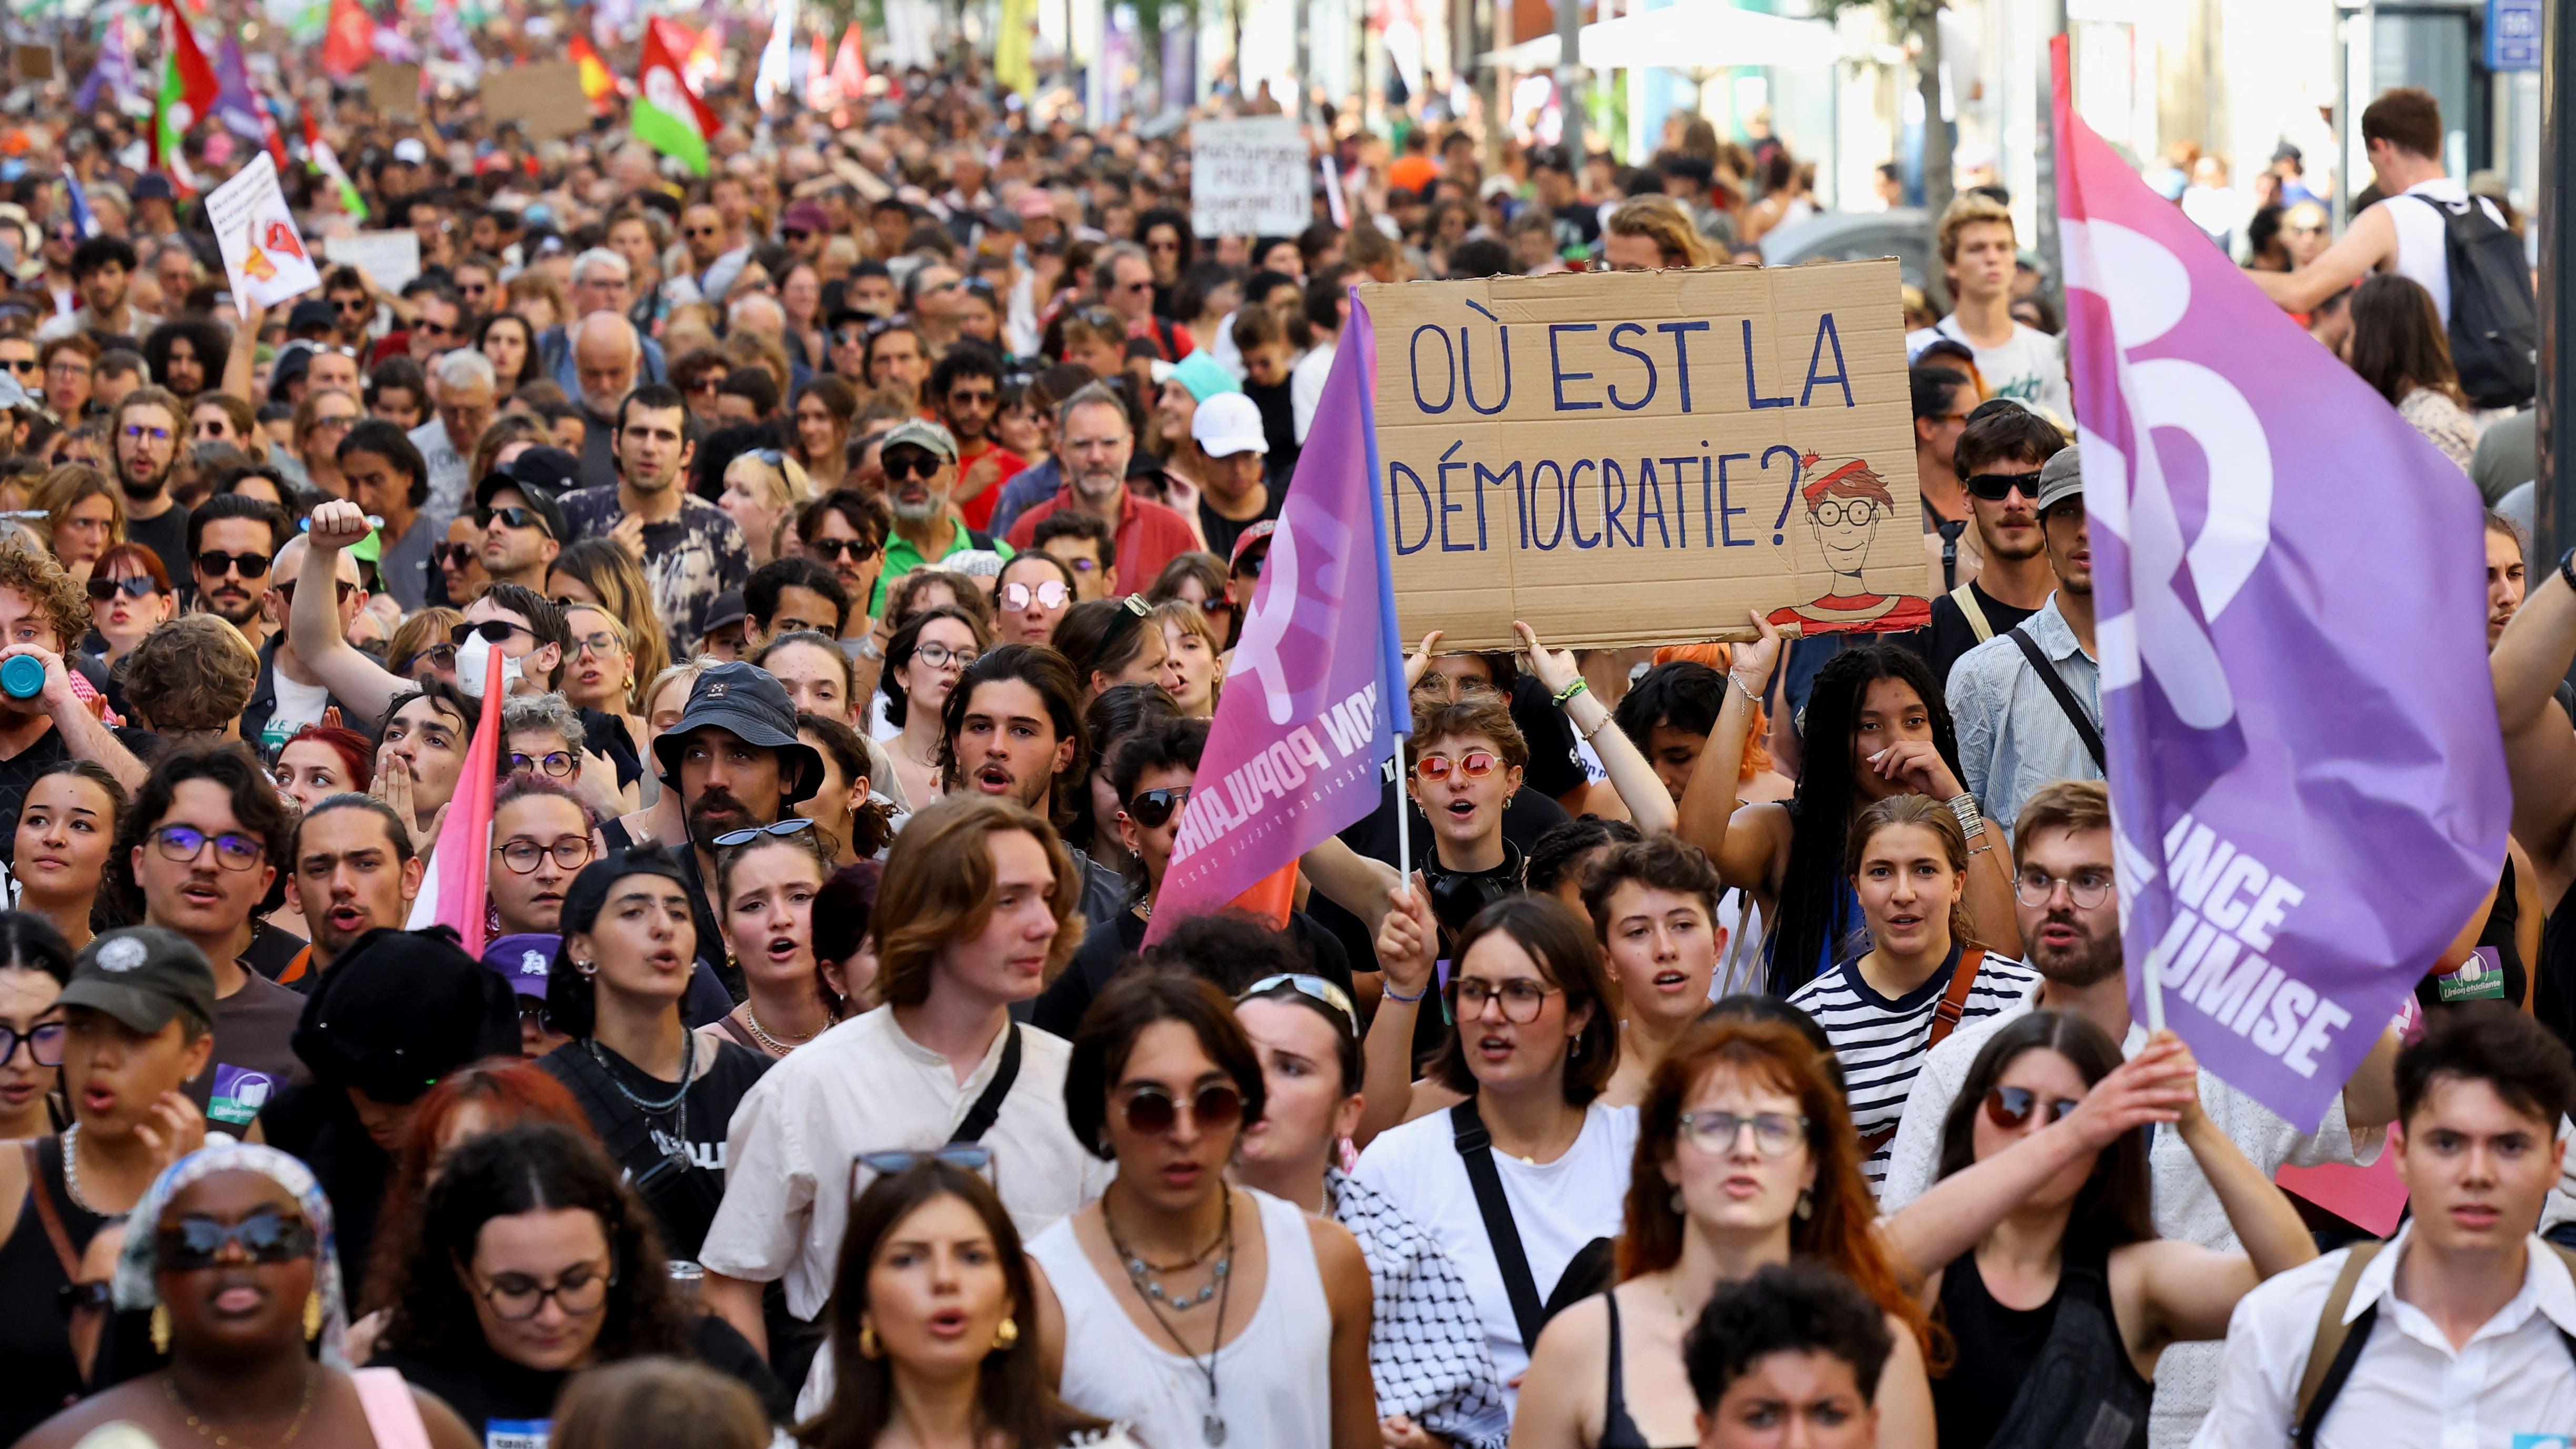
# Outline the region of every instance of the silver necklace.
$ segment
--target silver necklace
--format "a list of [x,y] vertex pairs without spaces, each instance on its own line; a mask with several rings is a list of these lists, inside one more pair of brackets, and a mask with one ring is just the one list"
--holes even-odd
[[809,1043],[822,1033],[823,1028],[791,1041],[785,1041],[767,1032],[758,1021],[747,999],[740,1009],[745,1026],[755,1040],[771,1055],[782,1057],[798,1046]]
[[105,1213],[87,1200],[81,1187],[77,1163],[77,1144],[80,1127],[76,1122],[64,1132],[62,1139],[65,1183],[67,1194],[75,1206],[93,1215],[112,1218],[119,1215]]
[[696,1032],[684,1031],[684,1053],[679,1085],[669,1098],[657,1103],[646,1100],[627,1088],[607,1062],[595,1038],[584,1038],[583,1045],[616,1092],[645,1117],[648,1132],[654,1132],[652,1118],[665,1112],[678,1111],[669,1138],[678,1145],[678,1151],[664,1154],[687,1162],[687,1121],[686,1096],[695,1079]]
[[1211,1346],[1203,1362],[1189,1348],[1163,1310],[1166,1299],[1159,1284],[1149,1284],[1146,1275],[1156,1271],[1140,1257],[1128,1252],[1115,1228],[1105,1198],[1101,1204],[1102,1223],[1157,1324],[1195,1370],[1204,1378],[1209,1395],[1209,1407],[1202,1420],[1203,1441],[1211,1449],[1220,1449],[1227,1437],[1216,1365],[1221,1350],[1224,1321],[1230,1297],[1230,1266],[1234,1248],[1231,1193],[1228,1189],[1225,1214],[1217,1247],[1223,1251],[1211,1268],[1212,1280],[1191,1302],[1173,1302],[1175,1311],[1204,1303],[1211,1291],[1217,1294],[1217,1316],[1211,1331]]

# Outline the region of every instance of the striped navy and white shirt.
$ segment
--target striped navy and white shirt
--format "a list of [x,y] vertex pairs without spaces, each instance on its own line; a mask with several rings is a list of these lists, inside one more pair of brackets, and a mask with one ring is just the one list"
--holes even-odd
[[[1948,989],[1962,951],[1956,943],[1941,968],[1916,989],[1900,998],[1885,997],[1862,978],[1857,954],[1795,990],[1789,1001],[1812,1016],[1830,1039],[1845,1076],[1854,1128],[1863,1140],[1897,1125],[1915,1076],[1927,1052],[1936,1008]],[[1987,953],[1965,1001],[1963,1024],[2019,1007],[2037,979],[2037,972],[2017,959]],[[1884,1143],[1863,1161],[1863,1173],[1874,1192],[1886,1173],[1889,1147]]]

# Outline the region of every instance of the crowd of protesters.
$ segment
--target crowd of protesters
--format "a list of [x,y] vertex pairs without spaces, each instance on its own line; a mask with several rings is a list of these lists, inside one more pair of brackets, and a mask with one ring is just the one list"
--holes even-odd
[[[977,62],[885,77],[832,109],[755,108],[743,51],[710,80],[712,167],[694,176],[604,116],[589,132],[534,144],[455,87],[398,123],[288,53],[284,88],[352,175],[287,174],[306,237],[406,229],[422,271],[397,285],[345,264],[281,307],[237,306],[195,199],[249,144],[206,123],[158,170],[116,110],[12,118],[0,346],[0,1132],[0,1442],[64,1449],[149,1445],[1012,1449],[1641,1449],[1646,1446],[2532,1445],[2576,1427],[2576,1275],[2540,1230],[2576,1212],[2559,1185],[2576,983],[2558,904],[2576,877],[2576,731],[2560,681],[2576,653],[2576,569],[2527,585],[2529,418],[2462,386],[2437,205],[2457,202],[2428,96],[2395,91],[2362,117],[2380,184],[2344,228],[2303,191],[2251,249],[2264,288],[2475,479],[2491,514],[2486,609],[2516,824],[2498,888],[2388,1031],[2314,1131],[2301,1132],[2131,1016],[2103,750],[2085,486],[2062,347],[2005,197],[1971,190],[1941,215],[1908,346],[1931,620],[1904,633],[1653,649],[1413,654],[1411,737],[1375,814],[1305,855],[1294,909],[1151,924],[1218,703],[1358,283],[1759,262],[1753,243],[1815,211],[1807,169],[1768,134],[1739,145],[1693,117],[1636,167],[1505,144],[1468,120],[1314,128],[1351,186],[1294,236],[1194,236],[1185,130],[1086,126],[1061,95],[1005,103]],[[2274,1184],[2279,1169],[2392,1157],[2413,1212],[2386,1247]],[[413,909],[479,873],[480,959]],[[477,41],[492,64],[556,45],[558,22],[514,13]],[[444,822],[489,797],[489,859],[450,877]]]

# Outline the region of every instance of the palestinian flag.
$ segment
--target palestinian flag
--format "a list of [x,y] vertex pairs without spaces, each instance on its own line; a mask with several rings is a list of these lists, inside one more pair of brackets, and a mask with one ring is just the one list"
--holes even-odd
[[198,46],[190,28],[174,0],[164,0],[165,59],[150,135],[150,159],[152,167],[168,174],[175,185],[189,185],[181,152],[185,133],[212,110],[221,91],[217,75]]
[[678,57],[687,49],[665,36],[666,23],[658,18],[649,22],[643,41],[639,94],[631,107],[630,126],[636,137],[662,153],[679,158],[697,175],[704,176],[710,172],[708,141],[719,125],[711,109],[686,85]]
[[333,149],[319,134],[312,111],[309,107],[302,116],[308,166],[335,184],[343,210],[362,226],[367,219],[368,212],[358,191],[342,169]]

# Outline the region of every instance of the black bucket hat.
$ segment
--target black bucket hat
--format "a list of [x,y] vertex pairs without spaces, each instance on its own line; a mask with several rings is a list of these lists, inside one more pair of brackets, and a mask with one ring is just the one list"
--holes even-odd
[[748,744],[778,750],[782,761],[796,763],[795,782],[783,786],[781,805],[792,805],[811,796],[820,783],[822,764],[820,753],[797,737],[795,708],[783,685],[771,674],[750,663],[735,661],[710,667],[696,680],[681,718],[657,736],[653,744],[662,783],[678,790],[678,752],[687,735],[704,726],[725,729]]

